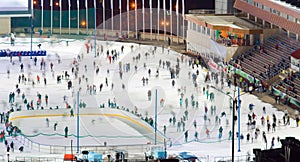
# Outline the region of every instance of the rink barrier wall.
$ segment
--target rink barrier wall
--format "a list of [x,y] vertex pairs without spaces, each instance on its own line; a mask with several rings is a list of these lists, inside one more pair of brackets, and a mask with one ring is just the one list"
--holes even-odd
[[[118,119],[124,119],[120,121],[128,121],[148,132],[154,132],[153,128],[147,123],[138,117],[133,114],[129,113],[129,112],[116,109],[101,109],[85,108],[85,113],[80,114],[80,116],[88,116],[99,115],[104,115],[108,117],[118,117]],[[21,111],[13,112],[10,117],[10,121],[16,126],[20,126],[19,119],[32,118],[44,118],[54,116],[64,116],[68,117],[70,114],[70,109],[60,109],[56,110],[39,110]],[[16,137],[24,146],[36,151],[48,153],[52,154],[57,153],[71,153],[71,146],[58,146],[38,143],[31,140],[28,136],[24,134],[20,134],[20,135]],[[131,151],[136,150],[138,151],[136,152],[147,151],[152,144],[138,144],[133,145],[129,145],[107,146],[102,146],[98,145],[92,146],[81,146],[80,149],[85,149],[92,150],[96,152],[102,152],[109,151],[117,149],[118,150],[127,150]],[[158,143],[161,145],[164,137],[161,132],[158,132]],[[151,133],[148,137],[152,141]],[[74,116],[76,116],[76,112],[74,112]],[[75,150],[76,148],[74,145],[73,149]],[[106,114],[100,114],[105,113]]]

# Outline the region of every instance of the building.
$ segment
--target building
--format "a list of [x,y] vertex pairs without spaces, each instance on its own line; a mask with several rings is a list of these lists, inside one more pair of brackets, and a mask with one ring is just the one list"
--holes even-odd
[[300,1],[284,0],[236,0],[234,6],[236,8],[246,13],[249,19],[263,25],[263,27],[278,28],[289,37],[299,40],[300,28]]
[[210,62],[214,61],[214,64],[224,63],[229,61],[235,53],[237,53],[239,49],[244,48],[248,49],[249,46],[254,45],[258,41],[262,41],[263,37],[264,30],[255,24],[232,15],[217,15],[190,14],[186,15],[187,22],[188,20],[187,36],[186,40],[187,44],[187,51],[196,54],[200,54],[206,58],[211,59]]
[[236,0],[215,0],[215,13],[218,14],[231,14],[235,13],[235,10],[233,6],[235,1]]
[[300,70],[300,49],[297,50],[291,54],[291,69],[297,72],[299,72]]

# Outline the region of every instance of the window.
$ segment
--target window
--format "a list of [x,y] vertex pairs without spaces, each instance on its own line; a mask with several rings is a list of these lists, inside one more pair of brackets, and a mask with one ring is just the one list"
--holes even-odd
[[193,30],[196,31],[196,23],[193,23]]
[[295,18],[293,16],[287,15],[288,17],[289,22],[290,21],[295,22]]
[[263,9],[266,11],[270,12],[270,8],[266,6],[263,6]]
[[202,34],[205,34],[206,32],[206,27],[202,27]]
[[210,28],[207,28],[207,30],[206,34],[209,35],[210,35]]
[[287,19],[287,14],[283,13],[280,13],[280,16],[286,19]]
[[201,26],[199,25],[197,25],[197,32],[201,33]]

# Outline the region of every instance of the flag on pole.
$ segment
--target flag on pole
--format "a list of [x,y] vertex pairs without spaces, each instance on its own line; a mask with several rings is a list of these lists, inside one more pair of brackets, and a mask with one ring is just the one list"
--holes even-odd
[[180,14],[179,13],[179,7],[178,0],[176,0],[176,15]]
[[121,0],[119,0],[119,8],[121,11]]
[[89,0],[85,0],[85,7],[87,10],[88,6],[88,2],[87,1]]
[[184,5],[185,1],[183,0],[182,1],[182,15],[184,18],[185,10],[185,3]]
[[43,0],[41,0],[41,5],[39,6],[43,7]]
[[172,13],[172,0],[170,0],[169,4],[170,2],[170,9],[169,14],[171,17]]
[[150,12],[151,14],[152,12],[152,0],[149,0]]
[[69,11],[71,7],[71,5],[70,0],[68,0],[68,1]]
[[104,10],[105,8],[105,0],[102,0],[102,6]]
[[111,0],[111,10],[113,10],[113,0]]
[[143,15],[145,11],[144,3],[144,0],[142,0],[142,11]]
[[50,0],[50,5],[49,3],[50,7],[52,7],[53,3],[53,0]]

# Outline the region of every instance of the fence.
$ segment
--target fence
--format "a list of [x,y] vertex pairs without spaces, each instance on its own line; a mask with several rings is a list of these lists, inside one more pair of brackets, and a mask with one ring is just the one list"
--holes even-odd
[[[251,156],[249,155],[243,155],[239,156],[235,156],[234,159],[235,162],[250,162],[251,160]],[[214,157],[214,162],[230,162],[232,161],[232,157],[230,156],[220,156],[218,157]]]
[[[30,148],[32,151],[36,151],[49,154],[60,154],[71,153],[73,149],[74,154],[75,153],[77,148],[76,146],[66,146],[61,146],[51,145],[41,144],[33,141],[23,136],[18,136],[16,139],[26,147]],[[141,153],[149,151],[152,145],[148,144],[141,144],[139,145],[130,145],[102,146],[82,146],[78,147],[81,148],[78,150],[87,150],[95,152],[103,153],[112,152],[118,150],[126,150],[127,152],[134,153]]]
[[51,157],[25,157],[17,156],[16,158],[15,156],[15,161],[18,162],[29,162],[27,161],[34,162],[63,162],[64,160],[63,158]]
[[[97,9],[96,13],[97,29],[97,35],[101,35],[99,29],[103,34],[112,31],[113,34],[108,35],[119,36],[126,35],[137,38],[138,32],[142,33],[146,32],[151,33],[150,36],[143,38],[151,38],[155,36],[160,37],[159,35],[163,34],[163,40],[167,40],[167,37],[171,35],[182,38],[186,37],[187,23],[181,14],[176,15],[176,12],[169,13],[164,19],[164,13],[162,9],[153,9],[145,8],[145,10],[139,9],[135,12],[134,10],[127,11],[109,18],[103,21],[102,13],[101,9]],[[74,34],[93,35],[95,22],[94,17],[94,9],[91,8],[87,10],[83,9],[79,10],[70,10],[70,21],[60,21],[63,20],[69,20],[69,11],[65,10],[61,12],[54,10],[53,13],[53,17],[51,20],[51,10],[44,10],[42,15],[42,10],[34,10],[34,19],[33,24],[34,28],[34,32],[37,32],[50,35],[51,34]],[[12,17],[11,22],[12,32],[22,32],[27,33],[31,31],[30,18],[26,17]],[[79,13],[79,18],[77,14],[77,13]]]

